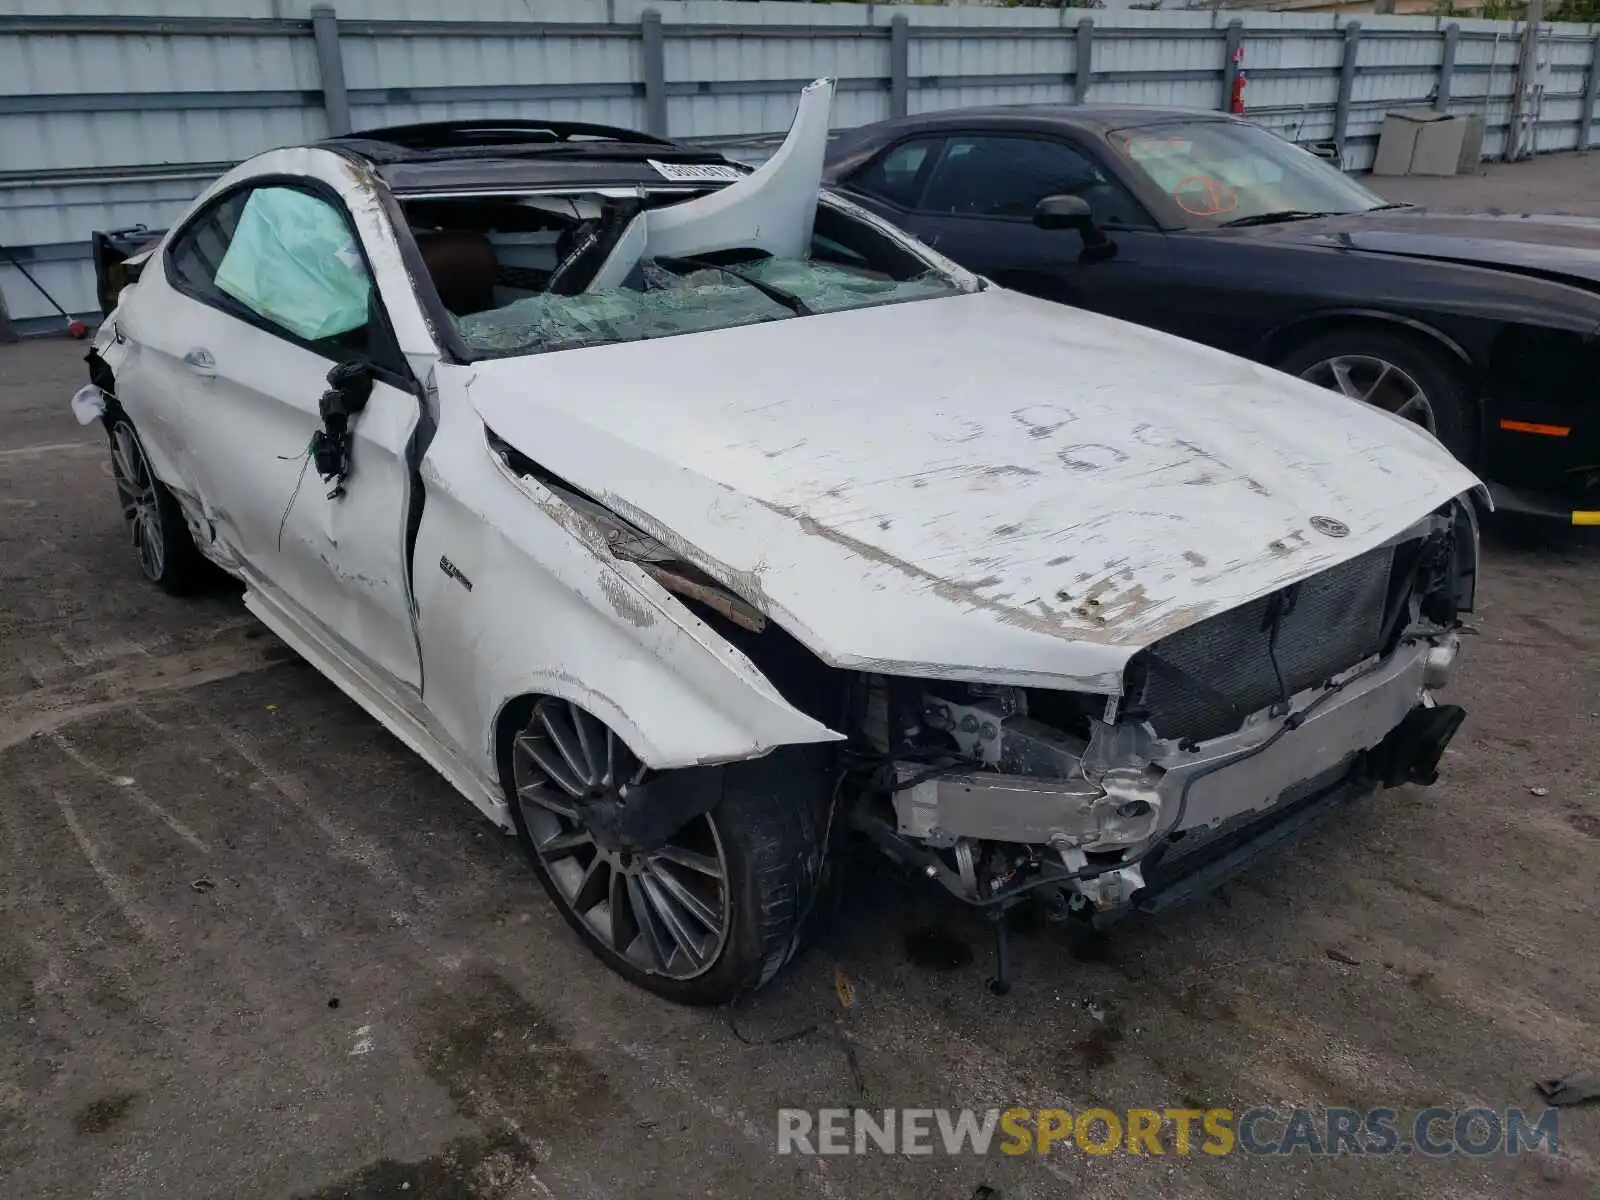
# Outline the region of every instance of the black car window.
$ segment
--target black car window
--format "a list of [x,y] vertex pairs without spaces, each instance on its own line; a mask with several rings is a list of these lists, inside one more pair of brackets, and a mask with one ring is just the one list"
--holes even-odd
[[875,159],[851,181],[851,186],[858,190],[902,207],[912,207],[916,200],[917,186],[926,166],[937,149],[940,139],[925,136],[900,143]]
[[1108,173],[1084,153],[1058,140],[1017,136],[967,135],[952,137],[928,181],[920,208],[926,211],[971,216],[1031,218],[1037,203],[1046,196],[1067,194],[1079,196],[1087,202],[1097,222],[1110,225],[1135,226],[1149,224],[1140,207]]
[[175,237],[168,251],[172,284],[197,299],[320,352],[332,354],[365,347],[372,283],[348,216],[332,201],[295,187],[269,185],[232,192],[204,210]]
[[214,278],[231,241],[241,213],[249,197],[248,191],[239,191],[228,195],[195,218],[174,240],[168,252],[175,283],[200,299],[214,299],[218,294],[214,284]]

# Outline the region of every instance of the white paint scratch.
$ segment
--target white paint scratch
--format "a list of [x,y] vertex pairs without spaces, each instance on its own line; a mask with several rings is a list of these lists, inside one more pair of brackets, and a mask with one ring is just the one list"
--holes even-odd
[[193,848],[204,854],[212,852],[206,842],[185,823],[146,794],[132,778],[113,774],[84,756],[72,745],[65,735],[57,731],[50,735],[51,742],[82,769],[122,789],[145,811],[159,820]]
[[106,865],[99,849],[89,837],[79,816],[69,801],[55,789],[46,786],[35,778],[29,778],[35,789],[48,796],[53,801],[87,861],[124,917],[140,936],[150,940],[158,940],[155,922],[143,909],[135,897],[132,888]]

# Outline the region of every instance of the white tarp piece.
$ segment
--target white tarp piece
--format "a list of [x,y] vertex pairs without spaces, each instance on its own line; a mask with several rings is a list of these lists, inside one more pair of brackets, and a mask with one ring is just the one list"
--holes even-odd
[[631,223],[586,290],[597,291],[619,287],[643,257],[690,257],[724,249],[755,248],[775,257],[805,260],[809,253],[827,143],[834,81],[825,77],[803,89],[794,121],[782,146],[761,168],[706,196],[642,213]]
[[102,418],[105,410],[104,394],[99,387],[92,384],[79,388],[72,397],[70,403],[75,417],[81,426],[86,426]]

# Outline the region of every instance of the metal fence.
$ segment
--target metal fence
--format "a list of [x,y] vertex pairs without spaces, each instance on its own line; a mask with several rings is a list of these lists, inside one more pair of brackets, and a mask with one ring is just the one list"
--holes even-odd
[[[1422,105],[1485,116],[1485,155],[1501,154],[1518,85],[1519,23],[1317,14],[752,3],[700,0],[338,0],[337,9],[307,0],[208,0],[116,0],[0,0],[0,245],[71,313],[94,309],[88,238],[93,228],[166,223],[224,166],[267,148],[376,124],[485,117],[556,117],[621,125],[721,144],[752,160],[788,125],[800,87],[819,75],[838,77],[834,124],[845,128],[898,114],[969,105],[1085,101],[1223,107],[1242,69],[1249,115],[1300,140],[1338,140],[1349,170],[1369,167],[1383,115],[1396,107]],[[1600,71],[1600,26],[1546,25],[1527,93],[1534,107],[1536,151],[1589,147]],[[0,252],[0,310],[20,333],[58,329],[63,319]]]

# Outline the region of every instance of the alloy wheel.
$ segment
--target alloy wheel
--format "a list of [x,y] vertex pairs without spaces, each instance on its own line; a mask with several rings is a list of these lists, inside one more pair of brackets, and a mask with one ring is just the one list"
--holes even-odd
[[1381,408],[1415,423],[1437,436],[1438,430],[1435,412],[1426,392],[1407,371],[1381,357],[1367,355],[1339,355],[1316,362],[1302,371],[1301,377],[1309,382]]
[[513,741],[512,769],[516,800],[537,858],[559,899],[605,946],[638,970],[675,979],[692,979],[714,966],[728,939],[731,913],[728,861],[712,815],[696,817],[661,844],[645,851],[618,838],[604,814],[648,801],[654,776],[613,732],[598,719],[566,701],[547,698],[537,703],[527,726]]
[[114,478],[120,497],[124,519],[129,523],[132,539],[143,572],[150,581],[160,582],[166,563],[166,554],[156,482],[137,436],[127,421],[117,421],[112,433],[111,450]]

